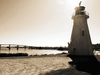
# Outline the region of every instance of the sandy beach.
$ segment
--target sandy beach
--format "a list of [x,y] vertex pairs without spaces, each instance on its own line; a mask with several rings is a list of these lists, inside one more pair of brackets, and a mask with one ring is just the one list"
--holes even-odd
[[76,67],[71,66],[68,62],[72,61],[70,57],[66,57],[67,54],[60,54],[58,55],[48,56],[44,56],[40,57],[42,56],[38,56],[34,57],[36,56],[26,57],[1,57],[0,60],[0,75],[90,75],[90,74],[82,71],[78,71],[78,70],[74,68]]

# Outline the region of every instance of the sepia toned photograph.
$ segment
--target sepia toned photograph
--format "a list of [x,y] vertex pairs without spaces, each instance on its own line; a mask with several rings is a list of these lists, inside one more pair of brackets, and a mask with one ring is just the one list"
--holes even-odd
[[100,20],[100,8],[99,10],[100,4],[100,0],[0,0],[0,52],[0,75],[100,75],[100,32],[100,24],[99,26]]

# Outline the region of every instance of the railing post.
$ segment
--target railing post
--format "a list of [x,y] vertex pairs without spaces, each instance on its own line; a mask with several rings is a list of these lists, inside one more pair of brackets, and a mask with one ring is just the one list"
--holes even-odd
[[19,44],[18,46],[17,44],[17,54],[18,52]]
[[1,44],[0,46],[0,54],[1,52]]
[[9,46],[9,54],[10,52],[10,44]]
[[24,46],[25,50],[25,54],[26,52],[26,46]]

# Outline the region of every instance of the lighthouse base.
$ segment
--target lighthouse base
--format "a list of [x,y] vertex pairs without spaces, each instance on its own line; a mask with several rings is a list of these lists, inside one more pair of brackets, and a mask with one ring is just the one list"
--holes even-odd
[[67,55],[67,57],[70,57],[73,61],[71,62],[76,63],[81,62],[85,62],[92,61],[90,62],[97,60],[94,55]]
[[99,75],[100,73],[100,62],[94,57],[96,56],[81,56],[71,55],[67,55],[74,61],[68,62],[70,66],[71,67],[77,69],[78,71],[87,72],[85,73],[90,73],[92,75]]

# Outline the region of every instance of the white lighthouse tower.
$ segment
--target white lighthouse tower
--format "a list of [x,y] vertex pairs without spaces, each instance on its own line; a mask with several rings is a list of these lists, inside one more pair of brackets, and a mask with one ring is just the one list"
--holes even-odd
[[83,55],[87,56],[90,55],[88,56],[93,55],[93,50],[90,36],[88,27],[87,20],[89,17],[90,16],[86,13],[85,8],[84,6],[80,6],[81,5],[81,1],[79,4],[79,7],[76,7],[75,9],[75,13],[72,17],[73,21],[73,27],[71,36],[71,40],[68,46],[68,53],[71,55],[80,55],[85,56]]

